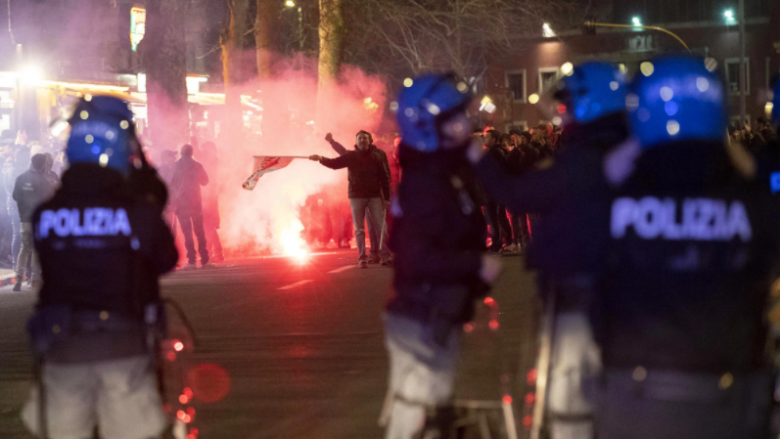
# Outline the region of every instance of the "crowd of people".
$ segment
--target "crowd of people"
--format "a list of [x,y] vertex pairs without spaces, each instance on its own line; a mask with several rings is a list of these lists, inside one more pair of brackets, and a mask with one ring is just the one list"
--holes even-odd
[[[392,231],[392,216],[389,211],[389,202],[397,192],[401,177],[398,149],[401,139],[397,134],[375,143],[371,133],[361,131],[356,136],[356,143],[353,150],[349,150],[328,134],[325,139],[340,157],[349,153],[356,155],[360,150],[361,135],[368,155],[372,150],[375,157],[368,161],[353,164],[348,178],[349,194],[348,205],[332,193],[339,185],[331,185],[308,198],[300,213],[306,229],[304,233],[307,243],[314,248],[329,246],[348,249],[354,236],[359,253],[359,266],[364,268],[370,265],[393,259],[388,254],[380,255],[380,250],[389,239],[388,232]],[[475,133],[487,150],[515,175],[522,175],[532,170],[548,168],[564,142],[564,137],[560,127],[547,123],[543,123],[534,128],[525,130],[513,129],[508,133],[502,133],[489,126]],[[535,213],[513,212],[502,205],[496,203],[483,193],[479,202],[488,225],[489,237],[486,243],[492,254],[521,253],[531,240],[534,227],[538,227],[539,217]],[[367,208],[352,210],[349,204],[355,205],[360,198],[377,200],[372,209]],[[321,156],[312,156],[327,166],[339,169],[344,159],[334,162],[323,161]],[[361,250],[367,236],[370,243],[369,250]],[[387,193],[383,192],[382,184],[390,184]],[[384,217],[386,222],[374,221],[374,217]],[[378,211],[384,199],[384,210]]]
[[[562,148],[563,136],[559,127],[554,127],[550,124],[541,124],[535,128],[523,131],[512,129],[507,133],[503,133],[491,127],[487,127],[481,132],[474,134],[482,137],[482,142],[488,153],[515,175],[522,175],[535,169],[542,169],[550,165],[554,156]],[[534,227],[538,227],[538,216],[533,213],[512,211],[492,200],[490,196],[485,196],[483,210],[489,229],[489,249],[492,254],[514,253],[523,251],[530,242]]]
[[[53,195],[59,186],[61,176],[67,166],[63,146],[52,140],[46,142],[28,141],[27,132],[18,131],[15,137],[9,129],[0,133],[0,220],[0,268],[14,270],[16,275],[14,290],[19,291],[24,282],[34,287],[40,287],[40,268],[32,244],[31,216],[35,208]],[[206,141],[197,150],[190,143],[181,148],[181,159],[177,160],[178,151],[164,150],[159,154],[158,172],[168,187],[170,199],[165,216],[174,236],[182,236],[187,254],[187,263],[182,269],[197,268],[198,259],[203,267],[213,267],[212,262],[224,262],[224,254],[218,230],[220,226],[218,179],[209,180],[208,175],[215,176],[219,165],[216,146],[213,142]],[[195,249],[196,240],[198,244],[199,259]],[[193,158],[196,150],[200,162]]]
[[[186,251],[187,263],[182,269],[188,270],[197,269],[199,259],[201,268],[215,268],[214,262],[224,262],[224,255],[218,231],[220,225],[218,180],[216,174],[219,164],[216,145],[209,141],[202,144],[197,155],[200,160],[195,159],[196,141],[181,147],[180,151],[164,150],[160,152],[160,166],[158,172],[168,188],[170,202],[164,215],[175,236],[181,231]],[[180,152],[180,159],[175,159]]]

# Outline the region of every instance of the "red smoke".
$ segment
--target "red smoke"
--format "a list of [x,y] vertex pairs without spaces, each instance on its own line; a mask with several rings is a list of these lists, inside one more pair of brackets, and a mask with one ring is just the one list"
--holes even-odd
[[327,184],[329,189],[319,198],[331,198],[342,202],[346,201],[346,170],[334,171],[308,160],[296,159],[289,167],[262,176],[254,191],[243,190],[240,185],[252,172],[253,155],[308,155],[317,154],[332,157],[338,156],[324,139],[326,133],[331,132],[336,140],[349,149],[354,147],[356,132],[362,129],[374,132],[379,127],[385,104],[385,85],[381,79],[367,75],[357,68],[344,66],[339,82],[323,98],[317,111],[318,88],[316,75],[290,67],[276,73],[272,80],[251,82],[243,86],[244,93],[260,96],[264,122],[263,133],[240,137],[232,133],[225,133],[216,140],[220,157],[220,169],[216,177],[221,185],[220,212],[222,220],[220,234],[227,253],[234,256],[243,256],[272,253],[301,257],[304,244],[301,236],[304,226],[300,220],[300,210],[310,195],[321,192]]

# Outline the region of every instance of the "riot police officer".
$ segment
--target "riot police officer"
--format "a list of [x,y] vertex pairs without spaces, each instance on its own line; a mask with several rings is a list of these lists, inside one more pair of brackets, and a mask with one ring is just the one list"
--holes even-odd
[[774,387],[768,354],[766,314],[771,273],[778,260],[777,209],[762,181],[753,180],[738,168],[728,154],[725,140],[727,124],[726,95],[721,80],[706,68],[702,59],[691,57],[667,57],[645,64],[632,85],[628,98],[630,123],[640,147],[638,156],[627,155],[633,170],[611,202],[609,224],[610,250],[604,288],[597,299],[600,312],[595,328],[602,352],[604,373],[598,384],[597,420],[599,439],[763,438],[768,436],[768,415]]
[[91,438],[96,427],[103,438],[143,439],[157,437],[163,432],[166,422],[153,369],[154,344],[149,341],[148,315],[160,313],[153,306],[160,300],[158,276],[174,268],[178,257],[171,233],[161,217],[165,196],[164,187],[152,169],[146,165],[133,129],[133,115],[126,102],[111,96],[86,95],[79,102],[70,121],[71,131],[66,153],[70,168],[62,176],[62,185],[52,198],[37,208],[33,216],[34,242],[40,258],[43,280],[35,313],[29,324],[34,351],[41,361],[38,384],[23,412],[24,423],[41,438]]
[[604,62],[588,62],[575,66],[561,78],[554,91],[555,111],[561,116],[568,143],[551,168],[518,176],[513,175],[479,148],[470,148],[469,156],[486,191],[501,203],[517,211],[540,212],[546,219],[528,250],[527,264],[540,272],[539,287],[546,308],[542,331],[553,344],[542,350],[540,383],[549,383],[549,389],[540,384],[537,389],[537,409],[548,411],[547,417],[537,412],[534,429],[541,429],[543,420],[549,422],[549,434],[555,439],[593,437],[593,409],[582,390],[583,380],[599,372],[600,361],[588,321],[593,292],[597,287],[606,251],[606,237],[603,213],[608,207],[610,189],[603,173],[602,164],[605,154],[627,139],[629,133],[625,110],[626,92],[626,78],[615,65]]
[[454,412],[451,399],[463,325],[473,317],[475,299],[485,294],[499,273],[501,264],[497,257],[485,255],[486,225],[480,211],[475,178],[464,154],[473,133],[466,112],[470,97],[466,83],[456,83],[450,75],[429,75],[416,78],[411,86],[402,90],[398,100],[398,122],[402,137],[399,158],[403,174],[397,199],[393,200],[394,230],[389,244],[395,255],[394,296],[387,305],[385,317],[386,343],[390,359],[390,384],[383,419],[389,418],[386,439],[409,439],[421,437],[450,438]]

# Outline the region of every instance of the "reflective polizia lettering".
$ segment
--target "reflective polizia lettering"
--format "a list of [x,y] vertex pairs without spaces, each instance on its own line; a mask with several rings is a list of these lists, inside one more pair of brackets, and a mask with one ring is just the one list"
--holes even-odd
[[611,233],[613,238],[619,239],[625,236],[629,228],[633,229],[637,236],[643,239],[718,241],[729,241],[737,237],[744,242],[750,241],[752,236],[751,225],[745,208],[742,202],[702,198],[686,198],[680,203],[671,198],[660,199],[653,197],[645,197],[638,200],[632,198],[624,197],[613,201],[611,216]]
[[132,231],[126,211],[122,208],[114,209],[97,207],[84,209],[83,212],[79,209],[44,210],[41,214],[38,233],[39,238],[46,238],[53,232],[57,237],[79,236],[115,236],[119,235],[130,236]]

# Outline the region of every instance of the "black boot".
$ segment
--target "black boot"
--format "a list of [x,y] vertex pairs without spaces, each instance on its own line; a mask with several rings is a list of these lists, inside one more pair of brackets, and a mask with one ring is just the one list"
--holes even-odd
[[21,291],[22,284],[22,280],[18,278],[13,289],[14,293],[15,292]]

